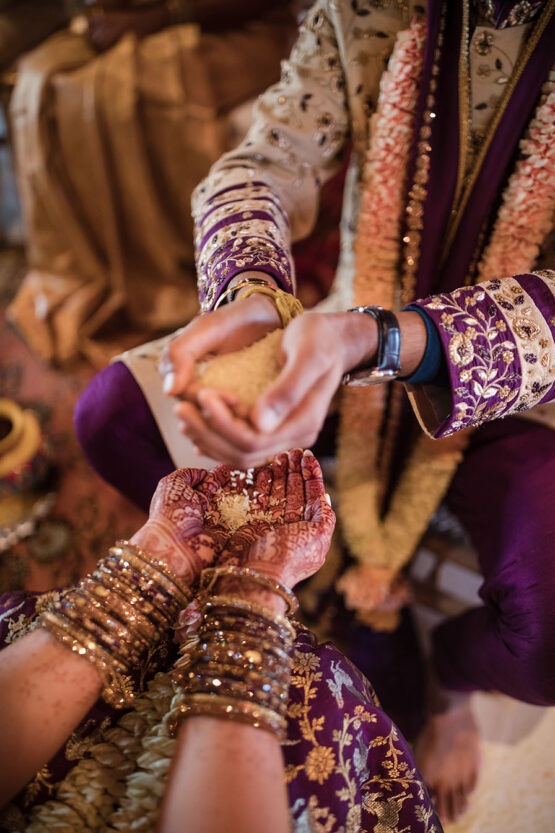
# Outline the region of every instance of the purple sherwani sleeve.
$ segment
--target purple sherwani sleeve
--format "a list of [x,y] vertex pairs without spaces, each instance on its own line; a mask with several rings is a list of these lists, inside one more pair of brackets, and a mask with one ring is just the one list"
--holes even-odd
[[458,289],[450,293],[438,294],[415,303],[434,320],[440,336],[450,376],[450,388],[441,388],[430,384],[407,385],[410,400],[424,430],[434,438],[446,437],[464,428],[475,427],[485,422],[524,411],[555,399],[555,271],[542,270],[534,273],[518,275]]
[[317,217],[320,187],[340,170],[353,139],[361,154],[366,144],[370,103],[376,101],[385,58],[392,49],[396,33],[408,22],[398,6],[376,11],[377,29],[364,36],[365,68],[354,61],[347,80],[344,64],[345,44],[338,41],[344,26],[353,26],[353,12],[349,5],[337,9],[327,0],[317,0],[301,26],[298,39],[288,60],[283,62],[281,80],[262,95],[256,104],[252,126],[244,141],[235,149],[221,158],[193,193],[193,214],[195,221],[195,245],[200,305],[203,312],[213,309],[231,279],[241,272],[256,270],[271,275],[282,289],[292,293],[296,287],[291,243],[309,236]]
[[[260,97],[255,107],[253,124],[245,139],[236,149],[225,155],[213,166],[208,176],[195,190],[192,201],[195,224],[195,247],[200,305],[203,312],[211,310],[233,277],[242,272],[254,270],[267,273],[286,292],[294,292],[295,280],[291,242],[308,236],[316,220],[321,186],[339,170],[349,145],[349,111],[346,99],[347,86],[334,25],[325,0],[318,0],[305,20],[289,60],[283,62],[281,80]],[[383,56],[376,62],[375,93],[383,67]],[[393,30],[402,24],[396,15],[389,26]],[[377,37],[379,49],[383,52],[384,40]],[[385,48],[390,48],[389,38]]]

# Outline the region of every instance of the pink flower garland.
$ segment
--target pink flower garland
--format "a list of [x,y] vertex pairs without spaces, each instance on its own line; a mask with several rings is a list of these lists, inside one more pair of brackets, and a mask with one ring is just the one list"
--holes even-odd
[[553,132],[555,121],[555,92],[551,92],[540,105],[525,137],[520,143],[520,149],[522,154],[504,192],[502,205],[499,210],[490,241],[479,266],[479,282],[532,271],[538,257],[542,243],[552,227],[555,204],[555,143]]
[[[407,163],[412,146],[415,113],[418,96],[418,86],[422,69],[426,29],[425,21],[413,21],[408,29],[399,34],[387,70],[382,76],[377,110],[370,120],[370,142],[365,165],[365,183],[357,243],[357,266],[354,282],[356,303],[377,303],[391,306],[397,280],[401,222],[404,215],[404,201],[406,190]],[[361,296],[371,294],[371,300],[365,301]]]
[[[397,307],[398,267],[401,245],[401,224],[404,217],[407,171],[412,145],[426,34],[426,23],[415,19],[408,28],[398,34],[387,72],[382,75],[377,109],[370,121],[370,140],[364,171],[364,189],[356,242],[356,264],[352,290],[355,304],[377,304],[389,309]],[[380,481],[376,457],[379,443],[368,443],[368,437],[377,437],[383,414],[386,386],[381,385],[368,389],[347,389],[343,391],[338,454],[338,471],[339,509],[346,541],[359,564],[348,570],[341,578],[337,588],[344,594],[347,606],[373,616],[372,623],[386,629],[394,628],[398,617],[397,610],[407,598],[407,588],[398,581],[399,564],[391,565],[385,532],[379,513]]]

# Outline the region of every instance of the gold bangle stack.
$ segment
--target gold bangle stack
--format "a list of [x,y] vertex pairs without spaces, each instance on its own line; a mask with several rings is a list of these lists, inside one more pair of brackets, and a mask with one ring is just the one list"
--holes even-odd
[[38,622],[65,646],[94,664],[103,681],[102,699],[117,708],[128,707],[133,702],[134,694],[130,674],[141,662],[149,650],[174,623],[180,610],[189,600],[189,595],[180,584],[178,578],[161,562],[128,541],[119,541],[109,551],[109,555],[99,562],[95,571],[83,579],[58,602],[54,610],[43,613]]
[[247,279],[229,288],[219,297],[214,309],[216,309],[229,299],[234,300],[238,291],[246,290],[239,296],[242,300],[256,293],[265,295],[271,298],[275,304],[281,320],[282,327],[285,328],[290,322],[295,317],[303,312],[303,307],[301,301],[291,294],[270,284],[262,279]]
[[[273,733],[282,741],[285,737],[287,724],[286,715],[293,646],[296,633],[289,619],[263,606],[236,597],[200,595],[202,621],[198,633],[198,642],[193,652],[190,666],[185,673],[177,672],[174,682],[183,690],[184,700],[176,715],[169,723],[170,730],[174,735],[182,720],[190,716],[207,716],[244,722]],[[244,577],[264,588],[275,591],[288,602],[290,610],[296,609],[296,601],[291,591],[282,584],[249,568],[219,567],[204,570],[200,578],[201,594],[211,590],[216,580],[225,576]]]

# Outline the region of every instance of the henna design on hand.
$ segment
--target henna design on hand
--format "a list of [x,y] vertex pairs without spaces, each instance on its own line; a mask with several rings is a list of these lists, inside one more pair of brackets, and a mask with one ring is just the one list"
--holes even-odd
[[179,576],[191,583],[203,568],[212,564],[228,538],[227,530],[210,523],[207,519],[211,514],[213,494],[224,487],[230,473],[220,466],[223,471],[207,472],[202,469],[181,469],[173,472],[160,481],[151,501],[149,519],[131,540],[164,562]]
[[280,454],[268,465],[257,470],[256,483],[262,483],[260,475],[264,469],[269,498],[266,510],[237,530],[230,538],[219,562],[249,566],[277,578],[291,587],[316,572],[323,564],[328,550],[335,524],[335,516],[326,499],[322,473],[319,465],[313,454],[297,449],[291,452]]

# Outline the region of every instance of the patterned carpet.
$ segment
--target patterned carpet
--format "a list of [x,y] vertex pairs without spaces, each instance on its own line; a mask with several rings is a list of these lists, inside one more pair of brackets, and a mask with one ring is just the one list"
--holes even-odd
[[61,370],[46,366],[32,353],[11,326],[5,323],[5,308],[17,288],[25,267],[23,255],[18,249],[0,251],[0,396],[10,398],[36,412],[53,451],[54,471],[48,488],[54,490],[54,501],[48,514],[40,521],[34,534],[0,554],[0,592],[10,589],[44,590],[72,583],[91,568],[99,557],[116,538],[128,536],[144,522],[144,515],[99,478],[84,459],[73,433],[72,416],[76,400],[94,372],[88,365],[80,364]]

